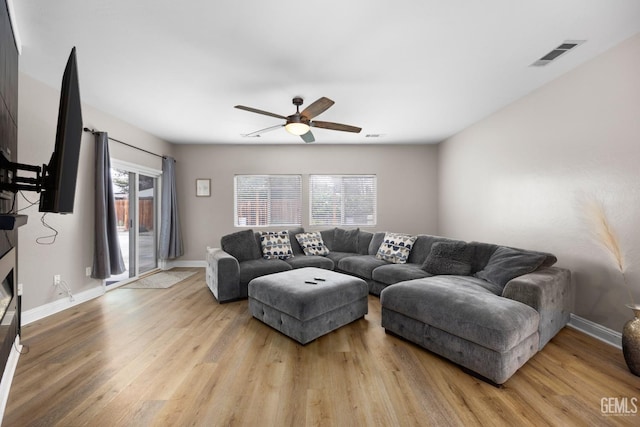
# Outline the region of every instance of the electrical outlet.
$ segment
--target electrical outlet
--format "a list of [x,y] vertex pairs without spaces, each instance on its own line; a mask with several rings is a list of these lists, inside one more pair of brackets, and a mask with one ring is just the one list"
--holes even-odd
[[59,275],[54,275],[53,281],[53,285],[56,286],[60,285],[61,280],[61,276]]
[[91,277],[92,271],[92,267],[86,267],[85,272],[85,273],[87,277]]

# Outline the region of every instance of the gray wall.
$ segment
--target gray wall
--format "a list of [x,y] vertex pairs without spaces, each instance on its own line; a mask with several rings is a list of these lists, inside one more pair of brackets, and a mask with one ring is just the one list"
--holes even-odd
[[632,314],[624,305],[630,302],[613,260],[593,237],[585,217],[585,202],[596,198],[603,202],[626,253],[630,281],[636,300],[640,302],[640,231],[638,219],[640,208],[640,48],[640,34],[636,36],[453,137],[441,144],[439,163],[440,171],[439,228],[440,234],[469,240],[474,239],[554,252],[558,257],[560,266],[571,268],[577,289],[576,315],[619,331]]
[[[70,215],[47,214],[46,221],[60,232],[54,245],[40,245],[36,243],[36,238],[52,234],[40,222],[41,215],[36,205],[21,212],[28,215],[28,224],[19,229],[19,282],[24,285],[23,310],[29,310],[65,298],[57,294],[52,284],[54,274],[60,274],[74,294],[102,287],[101,282],[85,276],[85,268],[92,265],[93,255],[93,202],[94,138],[90,133],[83,133],[74,212]],[[19,162],[38,165],[48,162],[54,147],[60,89],[54,89],[20,73],[19,80],[19,126],[18,130]],[[172,154],[172,145],[140,130],[131,125],[83,104],[83,120],[86,127],[107,131],[115,138],[159,154]],[[162,169],[160,159],[112,142],[112,157],[158,169]],[[26,197],[34,201],[38,199],[38,193],[25,192]],[[20,210],[28,206],[24,199],[18,196]]]
[[[437,229],[437,147],[430,145],[331,145],[313,144],[301,145],[261,145],[241,146],[219,145],[188,145],[175,147],[180,208],[185,245],[185,254],[182,260],[203,260],[206,246],[219,246],[221,236],[234,231],[233,216],[234,207],[233,190],[233,179],[235,174],[303,174],[303,226],[309,230],[308,199],[308,174],[377,174],[378,200],[377,224],[373,229],[412,233],[435,233]],[[211,197],[195,197],[195,178],[211,178]]]

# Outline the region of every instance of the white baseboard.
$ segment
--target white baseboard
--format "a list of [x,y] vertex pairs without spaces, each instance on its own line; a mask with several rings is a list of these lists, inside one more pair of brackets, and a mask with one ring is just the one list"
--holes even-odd
[[175,267],[191,267],[206,268],[206,260],[176,260],[174,261],[166,261],[166,268],[162,269],[169,269]]
[[[101,296],[105,294],[106,290],[104,286],[95,287],[83,292],[74,295],[74,301],[70,301],[69,298],[63,298],[41,306],[28,310],[22,312],[21,325],[26,325],[77,305],[90,300]],[[193,267],[206,268],[206,261],[202,260],[193,260],[179,261],[170,260],[161,262],[160,261],[159,268],[166,270],[176,267]]]
[[574,314],[571,314],[570,320],[568,326],[573,328],[613,346],[622,349],[622,337],[620,333],[588,320]]
[[95,287],[74,295],[74,301],[72,301],[68,298],[63,298],[41,306],[28,310],[22,312],[21,321],[21,325],[26,325],[77,305],[101,296],[105,294],[105,289],[103,285],[99,287]]
[[3,418],[11,386],[14,375],[17,368],[19,358],[21,353],[22,347],[20,343],[20,337],[16,336],[15,340],[8,358],[0,384],[0,423]]

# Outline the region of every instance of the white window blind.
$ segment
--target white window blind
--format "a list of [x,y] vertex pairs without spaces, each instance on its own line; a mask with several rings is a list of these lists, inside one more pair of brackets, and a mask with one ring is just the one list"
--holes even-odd
[[356,225],[371,226],[376,225],[377,183],[375,175],[310,175],[310,225]]
[[302,187],[302,179],[300,175],[236,175],[234,179],[235,197],[235,226],[282,226],[301,225]]

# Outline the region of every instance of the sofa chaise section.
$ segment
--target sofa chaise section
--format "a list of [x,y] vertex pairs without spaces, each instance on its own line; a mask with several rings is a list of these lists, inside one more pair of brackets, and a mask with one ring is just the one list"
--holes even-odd
[[468,276],[435,276],[402,282],[386,288],[381,292],[382,324],[385,330],[417,344],[462,366],[497,384],[502,384],[509,378],[547,343],[568,321],[573,302],[570,274],[569,270],[553,267],[547,267],[515,278],[508,282],[501,294],[496,294],[486,287],[482,280]]

